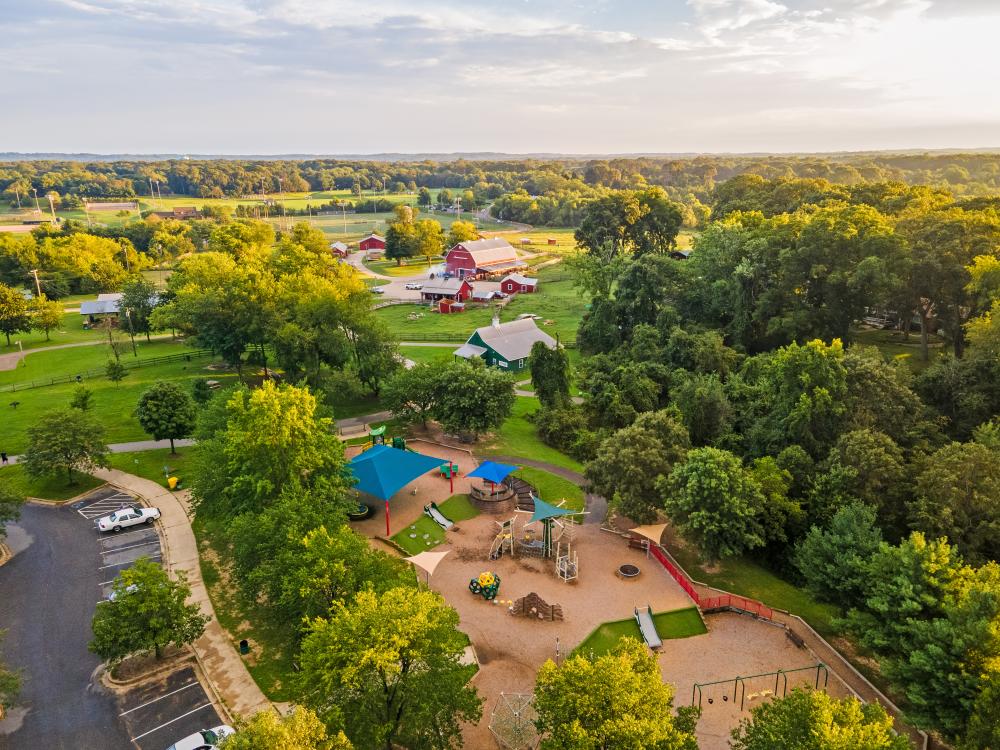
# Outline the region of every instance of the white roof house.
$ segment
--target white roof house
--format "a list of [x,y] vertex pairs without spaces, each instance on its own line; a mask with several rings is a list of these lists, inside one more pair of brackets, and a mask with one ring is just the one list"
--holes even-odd
[[103,293],[98,295],[96,300],[84,301],[80,303],[80,315],[118,314],[121,300],[123,295],[120,293]]
[[514,370],[519,370],[525,367],[532,347],[538,340],[554,350],[557,346],[557,341],[551,336],[539,329],[533,319],[528,318],[504,323],[500,323],[496,318],[491,325],[477,328],[464,345],[454,351],[454,355],[468,359],[475,357],[481,357],[491,364]]

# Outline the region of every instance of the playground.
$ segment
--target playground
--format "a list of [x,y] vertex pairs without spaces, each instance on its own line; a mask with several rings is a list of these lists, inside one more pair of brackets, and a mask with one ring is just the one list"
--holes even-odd
[[[389,459],[425,461],[431,468],[393,493],[387,503],[365,497],[375,513],[353,526],[371,537],[385,537],[388,506],[394,544],[413,557],[419,578],[441,594],[459,613],[462,631],[468,635],[481,668],[473,679],[484,701],[483,720],[463,731],[466,747],[495,747],[497,742],[490,730],[491,711],[514,695],[532,693],[537,670],[548,658],[560,661],[576,651],[606,652],[622,637],[640,637],[656,652],[664,680],[675,687],[675,705],[702,705],[697,737],[702,750],[727,749],[729,733],[750,708],[795,686],[819,684],[838,698],[849,693],[840,681],[816,666],[816,657],[790,640],[782,628],[762,618],[726,612],[702,616],[683,587],[641,541],[606,532],[592,519],[558,497],[544,500],[525,492],[521,479],[511,478],[516,467],[488,462],[479,465],[467,451],[421,440],[405,442],[407,457],[386,453]],[[657,527],[641,527],[639,535],[656,538]],[[348,457],[360,461],[361,447],[350,448]],[[443,469],[457,466],[456,475]]]

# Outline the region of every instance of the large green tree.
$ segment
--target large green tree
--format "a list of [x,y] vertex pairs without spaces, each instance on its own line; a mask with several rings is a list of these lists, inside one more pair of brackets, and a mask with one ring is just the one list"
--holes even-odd
[[10,335],[20,332],[29,332],[32,327],[32,321],[29,313],[28,302],[19,289],[0,283],[0,332],[5,333],[7,346],[11,345]]
[[447,432],[475,436],[499,427],[510,414],[515,400],[513,375],[488,367],[479,359],[470,362],[464,360],[450,363],[442,367],[439,376],[441,380],[436,404],[433,410],[434,417]]
[[[0,709],[12,708],[20,692],[22,679],[20,673],[9,669],[4,662],[0,659]],[[3,638],[5,631],[0,631],[0,644],[2,644]]]
[[741,554],[764,543],[761,516],[765,500],[760,487],[743,465],[738,457],[727,451],[707,447],[690,450],[685,461],[674,468],[669,478],[661,479],[658,483],[666,512],[684,533],[697,543],[704,554],[712,560]]
[[90,650],[105,660],[117,662],[131,655],[152,651],[158,660],[167,644],[181,647],[191,643],[201,636],[210,617],[202,614],[198,604],[186,602],[192,593],[183,572],[178,572],[176,579],[172,579],[161,566],[145,558],[140,558],[130,567],[119,574],[112,586],[112,598],[97,605],[92,624],[94,637],[89,646]]
[[353,746],[341,732],[331,736],[316,714],[308,709],[297,706],[291,713],[282,716],[272,709],[263,710],[248,718],[236,722],[236,733],[222,741],[219,746],[220,750],[311,750],[352,750]]
[[542,750],[569,750],[627,748],[646,748],[650,750],[698,750],[694,734],[697,712],[690,708],[681,708],[675,713],[673,702],[673,688],[662,680],[658,663],[645,646],[631,638],[625,638],[608,654],[594,657],[586,654],[571,655],[560,667],[548,660],[540,669],[536,679],[534,703]]
[[152,313],[158,302],[159,296],[156,286],[143,276],[137,276],[128,280],[122,287],[122,297],[119,307],[123,319],[122,324],[132,334],[145,334],[148,341],[151,329],[151,319]]
[[864,703],[852,697],[839,700],[833,698],[823,691],[809,691],[797,688],[785,697],[772,700],[753,709],[750,718],[742,720],[739,727],[732,732],[732,750],[831,750],[835,748],[851,748],[855,750],[911,750],[911,744],[907,738],[894,732],[892,719],[881,705],[874,703]]
[[458,614],[434,591],[395,587],[383,593],[360,592],[351,604],[335,603],[329,617],[314,619],[301,651],[297,692],[301,703],[315,710],[329,727],[341,727],[356,746],[371,748],[415,747],[439,750],[460,746],[460,722],[477,722],[482,712],[476,688],[468,683],[471,671],[459,663],[466,643],[458,629]]
[[568,403],[570,396],[570,366],[568,354],[562,347],[551,348],[539,340],[532,345],[529,360],[532,386],[543,407],[552,408]]
[[136,410],[136,416],[142,428],[156,440],[169,439],[171,448],[171,454],[175,453],[174,440],[189,437],[195,429],[197,414],[195,403],[188,391],[175,382],[167,381],[158,381],[140,396]]
[[56,475],[65,475],[68,484],[74,484],[74,471],[86,472],[99,467],[108,468],[108,449],[103,440],[104,434],[103,426],[88,413],[71,408],[43,413],[28,430],[28,445],[21,460],[28,475],[37,478]]
[[442,377],[442,369],[431,363],[418,363],[411,368],[401,370],[385,384],[382,393],[382,402],[394,417],[408,424],[419,422],[426,427],[436,405],[441,388],[447,384]]
[[591,202],[586,206],[580,227],[575,234],[576,242],[589,252],[598,252],[604,245],[611,245],[615,254],[632,253],[636,255],[667,252],[675,246],[677,236],[683,221],[683,216],[678,206],[670,201],[662,188],[654,187],[643,190],[615,192]]
[[54,300],[50,300],[44,295],[33,298],[29,303],[28,311],[33,329],[43,331],[47,341],[50,340],[50,331],[57,329],[61,323],[64,313],[62,304]]

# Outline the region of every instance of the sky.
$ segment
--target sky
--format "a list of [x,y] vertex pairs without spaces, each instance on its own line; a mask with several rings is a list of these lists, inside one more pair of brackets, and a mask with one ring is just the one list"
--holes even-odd
[[773,152],[1000,147],[1000,0],[431,0],[0,0],[0,151],[211,154],[358,154],[388,152],[626,153]]

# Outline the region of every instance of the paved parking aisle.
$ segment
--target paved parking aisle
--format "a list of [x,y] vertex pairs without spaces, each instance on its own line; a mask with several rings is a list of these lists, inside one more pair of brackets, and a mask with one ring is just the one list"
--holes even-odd
[[98,490],[77,502],[73,503],[71,507],[77,511],[79,515],[89,520],[95,519],[101,516],[107,515],[118,509],[123,505],[134,503],[135,498],[114,488],[106,487]]
[[120,717],[133,741],[140,750],[160,750],[181,739],[202,729],[214,727],[224,723],[197,678],[192,667],[186,667],[160,680],[137,687],[121,697],[119,701]]

